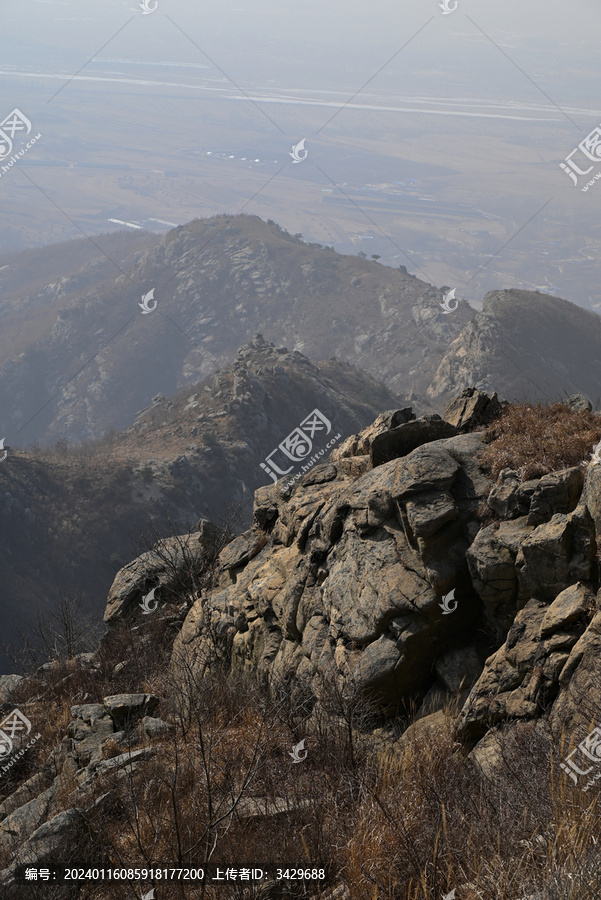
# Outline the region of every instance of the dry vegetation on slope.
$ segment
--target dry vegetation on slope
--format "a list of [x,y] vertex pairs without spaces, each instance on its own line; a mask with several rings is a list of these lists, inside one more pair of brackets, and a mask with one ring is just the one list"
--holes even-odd
[[[298,866],[327,871],[330,885],[264,883],[259,890],[237,882],[227,896],[245,898],[318,897],[329,900],[431,900],[453,891],[459,900],[597,900],[601,887],[596,794],[576,789],[559,768],[574,734],[552,742],[538,719],[512,719],[490,732],[496,742],[476,758],[465,759],[470,746],[456,739],[457,702],[423,719],[410,712],[391,721],[377,716],[367,697],[339,684],[323,667],[321,704],[314,705],[299,685],[272,678],[270,691],[252,675],[226,676],[213,660],[202,679],[173,668],[170,649],[187,610],[186,597],[180,608],[171,602],[143,623],[120,624],[110,629],[95,660],[74,659],[56,663],[22,684],[11,698],[41,733],[40,741],[2,778],[3,799],[20,788],[19,807],[62,775],[44,802],[52,804],[51,815],[75,808],[82,810],[76,837],[62,843],[60,861],[74,865],[146,868],[158,865]],[[599,435],[598,418],[553,406],[509,410],[488,429],[490,465],[525,467],[533,461],[532,446],[545,447],[545,471],[582,461]],[[71,707],[132,691],[160,697],[159,715],[172,726],[151,737],[136,720],[101,743],[101,765],[114,760],[115,768],[96,769],[96,777],[64,758],[78,750],[75,738],[90,737]],[[43,887],[44,900],[129,900],[140,895],[129,884]],[[0,807],[1,828],[12,837],[1,853],[0,867],[8,867],[15,851],[30,834],[29,819],[11,820],[14,800]],[[221,900],[223,888],[171,885],[156,881],[157,900]],[[598,680],[575,697],[592,723],[600,716]],[[290,761],[290,749],[304,739],[307,756],[299,765]],[[40,885],[18,887],[18,900],[42,897]],[[581,626],[594,641],[594,604]],[[518,624],[505,645],[512,649],[524,628]]]
[[[233,866],[296,866],[328,870],[329,886],[264,884],[261,891],[240,883],[230,886],[228,898],[336,897],[351,900],[432,900],[455,888],[460,900],[513,900],[531,895],[552,900],[597,900],[601,886],[596,847],[598,815],[594,796],[574,793],[555,765],[549,778],[549,747],[532,723],[517,724],[502,740],[502,777],[492,782],[466,763],[453,737],[452,718],[441,713],[438,729],[412,729],[392,752],[380,732],[368,732],[369,710],[349,698],[338,697],[338,717],[315,717],[283,691],[269,696],[254,681],[213,678],[192,687],[186,698],[172,690],[167,668],[170,629],[157,618],[142,640],[139,631],[116,631],[100,653],[100,668],[93,673],[72,661],[42,675],[16,700],[32,721],[45,723],[37,745],[2,785],[7,794],[27,777],[49,781],[55,769],[49,755],[66,731],[73,703],[93,702],[128,688],[162,695],[161,715],[175,724],[175,731],[151,743],[133,726],[129,736],[132,753],[144,748],[149,752],[118,780],[109,772],[81,789],[75,775],[65,776],[56,797],[57,809],[86,808],[77,838],[62,849],[61,862],[86,867],[201,866],[207,862]],[[44,887],[44,900],[130,900],[136,895],[129,884],[92,884],[68,888]],[[224,889],[173,886],[157,880],[154,885],[161,900],[187,897],[220,900]],[[287,752],[303,737],[309,754],[301,765],[292,763]],[[18,900],[41,898],[40,885],[20,886]],[[123,751],[108,741],[104,746],[103,757],[110,760]],[[546,894],[532,893],[545,884]],[[118,675],[111,674],[126,659]]]
[[601,421],[599,416],[587,410],[573,410],[564,404],[558,402],[551,404],[516,404],[507,406],[496,421],[486,429],[484,439],[489,445],[480,458],[480,464],[496,478],[503,469],[508,468],[517,471],[523,481],[543,476],[551,472],[574,466],[590,459],[592,447],[601,440]]

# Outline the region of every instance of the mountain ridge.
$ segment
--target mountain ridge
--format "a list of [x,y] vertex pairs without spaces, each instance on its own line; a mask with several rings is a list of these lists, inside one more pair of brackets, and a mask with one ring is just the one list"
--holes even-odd
[[[10,449],[0,468],[0,556],[3,572],[3,615],[6,623],[23,628],[27,621],[35,621],[37,610],[53,607],[60,593],[85,594],[86,605],[98,614],[117,567],[124,562],[124,555],[140,547],[141,536],[187,530],[201,515],[218,520],[236,508],[243,523],[249,520],[254,489],[270,480],[259,464],[317,407],[332,423],[332,438],[340,432],[342,439],[374,415],[377,409],[397,405],[399,398],[369,376],[336,359],[315,364],[301,354],[272,346],[259,335],[240,349],[233,364],[170,397],[160,394],[121,432],[111,432],[98,441],[73,445],[61,440],[52,448]],[[316,436],[316,450],[323,448]]]
[[[599,316],[554,296],[516,289],[488,292],[479,313],[462,300],[450,314],[442,309],[447,286],[438,289],[409,274],[403,265],[394,270],[364,256],[345,256],[285,232],[276,223],[245,215],[222,215],[180,226],[163,236],[119,233],[56,247],[57,260],[47,247],[10,256],[0,271],[5,287],[0,313],[5,325],[0,342],[0,404],[5,439],[12,445],[99,438],[111,428],[124,429],[157,392],[170,395],[228,365],[240,346],[255,332],[314,359],[336,357],[362,369],[410,401],[441,413],[450,397],[473,384],[513,400],[525,397],[550,401],[580,391],[597,398],[600,373],[595,350],[601,335]],[[152,288],[157,308],[144,315],[138,304]]]

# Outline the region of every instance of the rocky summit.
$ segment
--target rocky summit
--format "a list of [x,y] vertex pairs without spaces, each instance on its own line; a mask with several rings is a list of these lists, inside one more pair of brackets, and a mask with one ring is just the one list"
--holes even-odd
[[[307,759],[306,739],[317,758],[338,726],[351,742],[351,762],[377,760],[411,792],[420,756],[434,739],[447,741],[445,778],[466,779],[484,796],[508,782],[507,761],[528,735],[527,756],[555,774],[557,791],[591,788],[595,756],[589,748],[587,765],[564,762],[577,745],[587,748],[597,712],[601,626],[599,551],[601,547],[601,467],[593,454],[575,460],[563,443],[557,450],[559,463],[531,479],[519,459],[497,472],[495,442],[513,415],[546,416],[545,407],[515,410],[506,402],[470,386],[450,402],[443,417],[403,407],[383,411],[369,426],[346,438],[325,459],[296,480],[283,479],[255,491],[252,527],[235,537],[203,518],[196,531],[171,537],[120,570],[111,588],[105,612],[107,631],[97,652],[81,655],[59,671],[54,663],[30,677],[4,676],[0,682],[0,702],[33,717],[40,699],[64,691],[71,702],[68,716],[53,729],[57,739],[33,775],[16,782],[0,806],[3,898],[19,898],[18,866],[44,862],[80,835],[86,823],[125,814],[134,792],[150,778],[158,792],[167,771],[177,778],[174,735],[187,741],[197,691],[208,684],[201,706],[215,728],[212,698],[229,683],[242,693],[253,683],[270,698],[288,697],[288,714],[276,705],[269,740],[278,740],[285,716],[293,737],[292,766]],[[246,794],[245,780],[238,781],[239,798],[224,807],[242,827],[253,820],[269,831],[284,817],[310,830],[321,800],[290,792],[283,801],[275,755],[268,764],[270,784]],[[584,421],[601,437],[601,422],[586,398],[578,394],[553,413],[570,428]],[[332,899],[359,896],[340,868],[329,893],[318,895]],[[224,718],[220,740],[231,741],[245,709]],[[558,863],[555,884],[565,885],[576,871],[574,859]],[[461,896],[483,897],[464,876]],[[111,669],[111,646],[120,648],[121,660]],[[515,899],[559,897],[539,891]],[[303,720],[306,738],[299,742],[298,722]],[[543,814],[536,827],[543,838],[546,820]],[[430,777],[439,764],[429,755]],[[211,575],[190,581],[190,572]]]
[[[270,480],[260,463],[316,407],[331,423],[333,440],[338,433],[343,438],[372,420],[380,409],[399,403],[399,398],[370,376],[336,359],[314,364],[303,354],[270,344],[259,334],[240,347],[231,364],[203,381],[169,396],[158,392],[121,433],[115,431],[97,443],[71,446],[63,440],[53,451],[36,448],[10,452],[10,462],[0,467],[0,557],[3,573],[3,609],[8,622],[23,632],[38,610],[61,592],[82,594],[100,622],[107,592],[118,569],[145,544],[153,545],[152,535],[184,532],[202,517],[219,522],[236,509],[245,526],[250,522],[254,489]],[[315,452],[325,453],[325,446],[316,439]],[[9,670],[0,654],[0,672]]]
[[[578,706],[571,702],[570,680],[585,681],[601,616],[594,616],[598,574],[597,548],[601,535],[599,467],[572,467],[520,484],[517,474],[505,471],[494,483],[477,461],[485,447],[482,431],[467,431],[494,413],[499,401],[471,389],[449,405],[446,420],[435,415],[418,417],[409,408],[388,412],[333,451],[328,461],[287,489],[280,483],[256,491],[252,528],[226,546],[219,557],[214,587],[195,601],[174,644],[173,667],[200,677],[207,666],[216,665],[230,673],[249,673],[270,683],[291,682],[319,699],[331,680],[372,698],[390,717],[410,703],[418,705],[418,718],[443,708],[447,699],[472,689],[458,722],[458,734],[467,741],[482,738],[491,727],[508,720],[536,718],[545,710],[555,730],[578,715]],[[110,623],[120,616],[122,608],[113,596],[105,617]],[[497,515],[493,524],[482,526],[482,504]]]
[[[488,291],[479,313],[459,297],[445,310],[446,285],[436,286],[409,273],[402,264],[396,269],[364,256],[346,256],[287,232],[274,222],[247,215],[221,216],[192,221],[161,236],[146,234],[104,235],[93,244],[82,240],[18,253],[2,260],[3,326],[0,336],[0,400],[4,433],[23,445],[98,439],[109,429],[127,429],[139,409],[148,407],[153,397],[189,389],[230,364],[240,346],[258,331],[274,343],[317,360],[335,357],[363,370],[424,410],[441,413],[452,396],[470,385],[514,399],[533,398],[552,400],[580,390],[598,400],[600,316],[552,294],[517,289]],[[140,298],[153,288],[157,308],[146,316],[139,308]]]

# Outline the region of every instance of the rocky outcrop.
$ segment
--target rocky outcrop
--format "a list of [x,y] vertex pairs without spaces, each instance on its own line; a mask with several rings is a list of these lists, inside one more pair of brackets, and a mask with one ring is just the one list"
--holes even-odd
[[[529,399],[552,402],[565,395],[567,389],[576,390],[592,397],[598,397],[598,347],[601,340],[601,322],[597,314],[580,308],[565,300],[536,291],[511,289],[489,291],[483,299],[482,310],[464,326],[459,336],[451,341],[428,388],[428,396],[432,399],[452,396],[459,391],[473,386],[489,393],[497,391],[510,401]],[[574,409],[587,409],[588,398],[581,393],[567,402]]]
[[[175,640],[171,668],[183,687],[212,667],[226,673],[247,673],[273,686],[285,683],[320,702],[332,688],[374,699],[381,712],[392,715],[409,703],[417,705],[419,719],[441,710],[448,698],[467,700],[458,731],[470,743],[512,718],[540,717],[555,704],[567,704],[560,679],[569,653],[595,627],[585,619],[598,578],[596,557],[601,514],[598,466],[574,467],[522,482],[517,471],[505,468],[494,485],[478,462],[484,439],[478,429],[502,408],[498,398],[471,387],[448,406],[450,423],[436,416],[416,417],[411,408],[391,409],[337,446],[328,459],[298,479],[266,486],[256,491],[252,527],[223,548],[213,570],[211,586],[199,591]],[[157,575],[145,555],[118,574],[106,608],[109,625],[122,621]],[[480,521],[484,504],[497,518],[493,523]],[[138,717],[151,724],[153,709],[142,709]],[[198,544],[197,535],[182,536],[187,547]]]
[[573,511],[576,507],[581,494],[584,480],[582,467],[573,467],[546,475],[540,478],[531,495],[528,516],[528,525],[538,525],[549,521],[554,514],[568,513]]
[[[50,858],[64,853],[65,846],[79,836],[85,812],[89,809],[86,791],[108,775],[114,778],[130,774],[145,760],[157,753],[151,742],[167,736],[174,730],[172,724],[146,714],[150,711],[157,711],[159,698],[148,694],[123,694],[106,697],[103,702],[76,705],[71,708],[72,720],[67,727],[64,739],[54,750],[44,769],[21,785],[0,804],[0,848],[9,849],[16,845],[18,849],[10,866],[0,873],[0,882],[6,889],[14,885],[16,868],[21,865],[41,865]],[[63,810],[66,785],[76,789],[70,795],[73,805]],[[93,804],[106,801],[110,794],[110,787]]]
[[[391,715],[409,700],[418,703],[418,719],[440,711],[449,697],[465,700],[456,733],[469,746],[510,721],[561,715],[564,723],[577,713],[576,684],[580,693],[591,681],[601,622],[591,618],[598,578],[596,555],[599,539],[598,466],[572,467],[522,483],[514,471],[505,470],[494,485],[476,462],[483,440],[478,432],[439,437],[440,420],[418,419],[407,409],[385,413],[374,425],[344,442],[325,463],[291,489],[275,485],[256,492],[253,528],[218,560],[216,587],[197,598],[174,645],[173,671],[198,676],[208,666],[220,665],[226,672],[248,672],[273,684],[281,680],[310,691],[318,702],[329,681],[377,699],[381,710]],[[472,390],[452,407],[457,410],[455,430],[465,426],[466,401],[480,397]],[[483,526],[479,518],[482,500],[500,518]],[[400,435],[408,429],[424,441],[408,451]],[[442,601],[448,594],[457,604],[450,610]]]
[[542,714],[553,703],[560,689],[560,676],[575,646],[586,630],[591,618],[591,610],[594,606],[594,596],[585,585],[578,583],[563,590],[550,604],[542,600],[531,599],[517,615],[501,648],[487,660],[484,670],[471,692],[458,720],[458,738],[467,742],[483,737],[490,728],[508,720],[530,719]]
[[[381,464],[354,480],[335,462],[326,467],[330,476],[323,486],[302,481],[285,497],[277,485],[259,490],[256,496],[254,533],[263,532],[265,547],[233,575],[227,553],[214,591],[198,600],[188,615],[173,650],[177,666],[196,671],[217,655],[228,670],[254,672],[271,680],[295,680],[310,685],[318,698],[328,678],[340,678],[357,690],[378,696],[383,707],[391,708],[430,688],[435,660],[450,649],[458,633],[475,627],[478,609],[465,560],[475,508],[491,485],[468,461],[482,442],[476,434],[431,441],[402,457]],[[443,595],[455,588],[459,606],[452,622],[443,617],[439,606]]]
[[469,431],[490,424],[502,410],[503,406],[495,392],[490,396],[474,387],[470,387],[465,389],[459,397],[453,398],[447,406],[444,413],[444,419],[462,431]]
[[[277,484],[256,492],[253,529],[224,549],[218,563],[215,589],[199,598],[189,613],[174,646],[174,668],[197,677],[207,665],[223,664],[227,671],[252,672],[269,681],[292,681],[310,688],[318,699],[330,679],[339,680],[354,690],[377,697],[382,708],[390,711],[418,695],[425,696],[436,679],[435,664],[451,651],[458,635],[474,629],[478,620],[478,604],[464,556],[477,531],[476,510],[492,486],[474,460],[483,443],[477,434],[458,435],[455,428],[437,417],[415,418],[410,410],[391,411],[359,435],[349,439],[331,455],[330,462],[316,468],[289,490]],[[452,619],[442,616],[441,598],[454,589],[458,605]],[[349,463],[364,460],[358,474]]]
[[[455,404],[455,424],[432,416],[416,417],[410,408],[389,410],[294,482],[284,480],[256,491],[252,527],[225,545],[208,569],[203,542],[224,537],[201,520],[198,532],[173,539],[206,570],[206,580],[192,596],[173,646],[171,669],[178,700],[209,671],[221,677],[247,675],[312,706],[315,715],[344,717],[345,705],[366,701],[377,713],[383,748],[399,754],[441,732],[485,778],[495,779],[504,764],[504,734],[513,727],[530,729],[555,757],[585,738],[596,716],[601,654],[601,596],[598,561],[601,550],[601,468],[595,460],[522,483],[516,470],[504,469],[495,484],[478,463],[484,444],[476,423],[480,393],[471,391]],[[84,815],[89,790],[119,781],[138,769],[174,734],[174,725],[158,717],[159,699],[140,685],[138,693],[116,694],[71,706],[71,720],[48,765],[5,798],[0,807],[0,846],[14,849],[15,859],[40,862],[52,852],[57,840],[70,841]],[[160,570],[151,552],[128,565],[117,577],[107,605],[108,629],[131,622],[142,596],[158,578],[177,604],[183,574],[177,564]],[[241,805],[240,819],[271,821],[304,810],[261,795]],[[0,682],[0,695],[7,704],[24,686],[11,677]],[[77,660],[83,672],[100,671],[102,653]],[[65,782],[75,784],[66,811],[59,802]],[[143,623],[135,622],[128,633],[139,639]],[[0,877],[11,885],[14,863]]]
[[[270,682],[282,680],[310,690],[318,700],[330,679],[378,699],[382,709],[391,712],[405,701],[420,699],[425,711],[440,707],[446,696],[466,695],[483,665],[482,649],[468,640],[483,625],[492,646],[502,644],[520,611],[533,598],[544,607],[572,583],[588,583],[594,576],[595,526],[585,506],[576,507],[582,487],[582,471],[573,468],[524,484],[507,471],[500,483],[509,485],[517,501],[499,505],[499,484],[493,485],[475,460],[483,443],[479,433],[458,434],[458,427],[436,417],[416,418],[410,408],[383,413],[374,424],[337,447],[328,461],[292,485],[280,483],[256,491],[253,527],[225,548],[218,561],[213,590],[203,592],[190,611],[174,644],[174,670],[197,677],[209,666],[221,665],[226,671],[251,673]],[[482,399],[482,392],[468,391],[453,407],[460,428],[487,409],[498,411],[496,398]],[[483,528],[478,519],[478,504],[484,500],[509,519]],[[452,616],[443,613],[442,599],[452,591],[457,604]],[[445,663],[454,655],[461,677],[445,675]],[[472,661],[462,669],[458,662],[464,656]]]
[[370,450],[370,457],[373,468],[385,462],[406,455],[418,447],[436,440],[454,436],[458,432],[453,426],[436,414],[405,422],[390,428],[375,437],[371,443]]
[[178,535],[158,541],[154,548],[136,559],[118,572],[109,592],[104,618],[105,622],[124,621],[143,615],[142,603],[146,594],[153,588],[159,592],[152,597],[151,605],[162,600],[179,600],[187,585],[190,590],[211,564],[223,538],[223,531],[206,520],[200,520],[198,533]]

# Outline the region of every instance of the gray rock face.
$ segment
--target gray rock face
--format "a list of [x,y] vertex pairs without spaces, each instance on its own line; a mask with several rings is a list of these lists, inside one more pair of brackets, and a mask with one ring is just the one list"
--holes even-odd
[[222,567],[228,571],[232,571],[247,564],[260,550],[260,536],[256,533],[251,532],[233,539],[221,552],[219,560]]
[[153,588],[160,589],[156,599],[170,599],[181,592],[181,587],[190,577],[190,572],[202,573],[210,561],[221,532],[216,526],[207,527],[206,520],[201,520],[202,529],[197,533],[179,535],[162,540],[154,548],[121,569],[117,574],[109,592],[104,619],[108,624],[142,615],[140,605],[145,595]]
[[591,610],[592,594],[583,584],[579,583],[562,591],[550,605],[541,623],[541,638],[546,638],[558,631],[568,631],[580,621],[584,622],[587,612]]
[[597,547],[601,550],[601,465],[590,463],[586,470],[583,490],[581,499],[591,515],[595,529]]
[[492,525],[481,529],[466,553],[466,557],[474,587],[483,604],[483,622],[496,643],[503,641],[518,611],[518,575],[516,569],[516,560],[521,544],[532,531],[532,527],[527,526],[525,518],[521,518],[512,522],[500,522],[498,526]]
[[78,768],[84,768],[92,762],[101,758],[103,745],[106,740],[113,737],[115,729],[113,720],[110,715],[104,715],[93,719],[90,723],[77,718],[67,727],[67,736],[72,739],[72,753]]
[[[221,553],[215,588],[192,607],[174,646],[173,669],[200,674],[213,657],[232,671],[254,673],[269,680],[294,679],[309,685],[318,699],[328,679],[340,679],[351,688],[378,698],[384,711],[419,693],[425,694],[434,678],[432,667],[437,658],[449,650],[458,631],[476,627],[478,604],[464,556],[478,528],[474,512],[490,490],[490,482],[475,462],[475,453],[483,447],[479,434],[460,435],[440,419],[397,421],[409,415],[396,412],[386,417],[392,427],[382,433],[383,422],[338,448],[325,468],[328,479],[302,479],[289,491],[276,484],[257,491],[253,529]],[[353,449],[364,459],[367,451],[380,463],[356,478],[348,465]],[[441,597],[455,588],[458,605],[452,619],[441,616]],[[384,462],[379,452],[383,448],[401,455]],[[452,432],[452,437],[432,440],[435,435]],[[412,441],[420,440],[420,446],[408,451]],[[406,443],[403,429],[412,429]]]
[[[571,746],[577,745],[591,730],[590,723],[598,720],[598,701],[599,659],[601,655],[601,612],[596,612],[589,626],[572,648],[559,677],[561,691],[550,712],[549,723],[555,739],[559,744],[564,734]],[[600,598],[598,594],[596,606],[599,610]]]
[[330,460],[335,463],[341,460],[366,456],[369,457],[372,442],[379,435],[406,422],[413,421],[416,417],[410,406],[399,410],[389,410],[379,415],[370,426],[362,430],[359,434],[351,435],[335,448],[330,455]]
[[460,430],[470,430],[490,424],[503,408],[495,391],[491,396],[474,387],[465,388],[459,397],[453,398],[447,406],[444,413],[444,419]]
[[76,705],[71,707],[71,714],[74,719],[80,719],[85,723],[93,725],[95,721],[102,718],[106,714],[105,709],[103,704],[85,704],[83,705]]
[[491,491],[487,502],[490,509],[503,519],[509,519],[527,515],[528,525],[539,525],[550,520],[555,513],[571,513],[578,504],[582,492],[584,476],[581,466],[550,473],[540,478],[521,483],[518,472],[508,469],[501,471],[495,485]]
[[135,766],[139,762],[149,759],[156,755],[156,749],[148,747],[135,750],[130,750],[117,756],[93,762],[85,771],[86,776],[85,779],[80,777],[80,782],[81,786],[87,786],[93,779],[104,775]]
[[117,729],[130,725],[147,715],[151,715],[159,707],[159,701],[156,696],[149,694],[121,694],[104,697],[104,708],[106,715],[110,717]]
[[[576,467],[523,483],[513,471],[505,469],[494,488],[476,461],[483,444],[479,432],[435,438],[447,425],[434,417],[415,419],[406,411],[395,411],[338,447],[318,477],[300,480],[294,487],[270,486],[256,492],[254,528],[222,553],[215,588],[199,599],[190,611],[174,646],[173,669],[199,673],[216,662],[235,672],[253,673],[272,682],[283,679],[309,686],[318,701],[328,678],[378,699],[384,712],[413,697],[424,701],[421,714],[441,708],[447,696],[465,696],[478,677],[466,709],[462,733],[469,738],[512,716],[533,717],[541,713],[540,701],[553,702],[559,690],[559,675],[571,648],[585,628],[582,596],[564,592],[574,584],[587,593],[595,577],[595,522],[582,498],[583,474]],[[483,670],[479,650],[457,651],[459,634],[465,637],[480,625],[499,648]],[[483,498],[505,520],[482,528],[476,514]],[[470,392],[454,408],[460,425],[470,409],[475,416],[481,395]],[[441,617],[441,597],[454,589],[457,606],[451,617]],[[594,471],[586,475],[595,510]],[[541,658],[542,675],[531,675]]]
[[53,795],[53,788],[48,788],[20,805],[2,821],[3,844],[10,845],[31,835],[45,819],[50,811]]
[[41,772],[38,772],[33,776],[22,784],[8,797],[0,805],[0,821],[4,822],[11,813],[23,806],[32,799],[38,796],[43,789],[46,783],[45,775]]
[[[577,466],[522,483],[514,471],[505,470],[494,487],[476,462],[483,443],[478,431],[424,442],[408,452],[402,434],[423,435],[431,420],[410,419],[399,424],[390,416],[351,439],[325,465],[327,477],[301,482],[286,492],[277,484],[256,492],[254,529],[224,555],[215,588],[199,599],[189,613],[174,647],[173,668],[200,673],[216,659],[229,670],[253,673],[274,683],[280,678],[310,688],[318,701],[328,679],[379,699],[382,711],[394,711],[404,700],[418,698],[421,717],[441,709],[448,696],[467,698],[458,729],[462,739],[472,742],[507,720],[535,718],[548,708],[572,707],[561,683],[575,645],[597,648],[595,626],[590,624],[591,589],[596,577],[598,497],[599,466],[590,465],[585,479]],[[465,638],[482,627],[498,650],[483,664],[483,654]],[[504,520],[482,528],[476,514],[483,498]],[[457,606],[451,616],[441,618],[441,598],[454,588]],[[247,553],[262,533],[259,552]],[[352,471],[353,461],[362,460],[360,469]],[[385,461],[387,452],[399,454]]]
[[528,520],[528,525],[538,525],[550,520],[555,513],[571,513],[577,506],[582,490],[584,479],[582,467],[574,467],[545,475],[539,481],[531,496]]
[[[467,387],[484,383],[487,391],[493,389],[507,397],[532,397],[532,381],[538,385],[537,397],[550,403],[564,394],[566,384],[575,384],[591,396],[598,396],[598,376],[587,366],[586,360],[597,359],[601,328],[597,315],[585,314],[569,302],[533,291],[512,289],[491,291],[484,296],[482,309],[462,330],[460,336],[448,344],[446,352],[428,389],[428,395],[433,398]],[[541,353],[543,346],[545,360],[562,361],[554,368],[544,364]],[[540,380],[542,367],[545,372],[544,382]]]
[[561,676],[573,650],[587,630],[587,613],[594,595],[582,584],[575,584],[562,591],[550,605],[541,600],[531,598],[517,615],[502,647],[486,661],[484,670],[472,690],[459,717],[457,734],[460,740],[471,741],[481,738],[489,728],[510,719],[530,719],[541,713],[541,708],[555,700],[560,688]]
[[59,813],[36,829],[23,846],[19,850],[10,866],[0,873],[0,882],[6,889],[15,885],[15,874],[17,867],[21,865],[38,866],[50,857],[57,857],[60,851],[81,826],[82,822],[82,815],[80,810],[73,808]]
[[548,523],[540,525],[522,542],[516,558],[516,568],[518,579],[520,601],[534,596],[551,601],[568,584],[578,581],[589,582],[592,578],[596,548],[593,522],[586,506],[582,505],[569,514],[555,514]]
[[376,467],[390,460],[406,455],[421,445],[437,440],[454,436],[458,433],[457,429],[437,415],[432,415],[406,422],[390,429],[376,436],[371,443],[370,454],[372,465]]
[[496,483],[489,495],[487,502],[490,509],[503,519],[509,519],[522,515],[528,510],[524,508],[519,492],[520,484],[520,479],[518,473],[509,469],[505,469],[500,472]]

